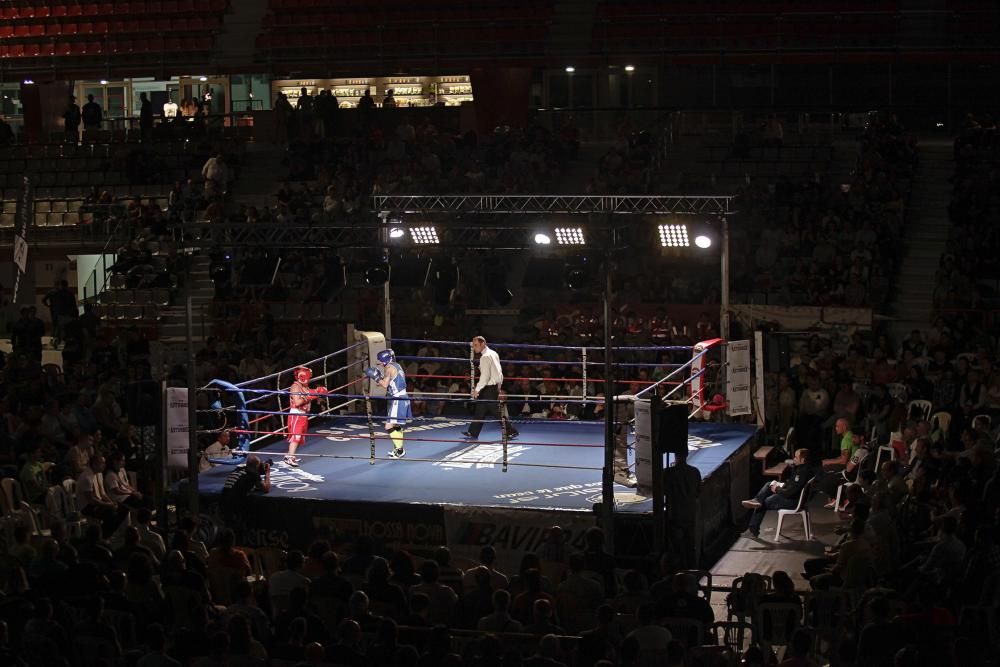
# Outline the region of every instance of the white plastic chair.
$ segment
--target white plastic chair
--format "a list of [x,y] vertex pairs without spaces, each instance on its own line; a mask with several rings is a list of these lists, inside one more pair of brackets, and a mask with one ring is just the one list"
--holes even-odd
[[992,419],[990,415],[986,414],[980,414],[975,416],[974,416],[971,422],[973,426],[978,423],[985,423],[988,430],[992,428]]
[[950,423],[952,418],[950,413],[945,411],[940,411],[931,415],[930,423],[933,430],[941,429],[946,437],[950,429]]
[[808,504],[812,492],[812,488],[815,482],[815,477],[806,483],[800,493],[799,501],[794,509],[782,509],[778,510],[778,518],[775,536],[775,541],[781,537],[781,529],[785,516],[796,515],[801,516],[803,523],[806,541],[812,541],[811,519]]
[[917,399],[910,401],[907,408],[907,416],[911,415],[915,409],[917,410],[921,421],[925,421],[929,420],[932,409],[932,401]]

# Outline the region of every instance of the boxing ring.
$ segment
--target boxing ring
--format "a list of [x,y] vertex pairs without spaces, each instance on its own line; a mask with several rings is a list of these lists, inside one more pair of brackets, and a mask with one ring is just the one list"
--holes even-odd
[[[459,555],[474,557],[483,544],[492,543],[509,563],[538,544],[548,526],[559,524],[579,541],[587,528],[596,524],[595,504],[602,501],[602,472],[605,461],[605,423],[600,414],[604,378],[594,376],[603,366],[603,348],[490,344],[501,356],[506,392],[497,406],[497,417],[485,418],[479,439],[470,442],[463,434],[471,424],[472,391],[479,369],[467,342],[393,339],[397,361],[405,368],[414,415],[404,429],[406,457],[394,460],[386,455],[392,446],[385,424],[385,391],[365,377],[365,370],[386,342],[377,334],[326,356],[300,364],[312,370],[311,412],[298,467],[285,462],[289,391],[296,367],[238,384],[215,381],[204,387],[210,407],[199,412],[199,431],[206,438],[225,428],[241,443],[234,456],[210,459],[215,465],[198,476],[202,504],[217,502],[226,479],[251,450],[258,458],[272,460],[270,494],[249,499],[247,510],[248,543],[304,546],[315,537],[350,540],[363,535],[419,552],[445,543]],[[749,483],[749,447],[757,427],[700,420],[718,364],[710,363],[710,347],[616,347],[616,369],[623,392],[615,400],[615,425],[628,449],[628,467],[635,466],[633,417],[626,405],[637,396],[655,396],[689,405],[693,415],[688,427],[689,462],[702,472],[705,520],[721,533],[731,530],[731,511],[746,494]],[[654,502],[643,490],[615,484],[616,536],[620,522],[626,550],[643,551]],[[569,393],[545,394],[550,386],[569,389]],[[643,368],[651,378],[638,379]]]

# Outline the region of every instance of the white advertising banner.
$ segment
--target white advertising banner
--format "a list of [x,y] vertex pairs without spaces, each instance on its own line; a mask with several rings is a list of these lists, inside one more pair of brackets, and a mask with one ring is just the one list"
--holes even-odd
[[[477,563],[481,549],[485,546],[494,546],[497,555],[496,564],[501,571],[517,572],[523,556],[528,553],[537,553],[545,543],[548,530],[553,524],[557,524],[563,529],[566,552],[582,551],[586,548],[585,532],[595,525],[595,514],[585,512],[564,512],[554,518],[552,512],[521,509],[511,510],[499,508],[447,505],[443,507],[447,545],[455,562]],[[562,493],[556,489],[546,489],[551,496]]]
[[28,245],[25,239],[19,235],[15,235],[14,240],[14,253],[13,260],[19,271],[22,273],[26,272],[26,260],[28,252]]
[[755,331],[755,354],[756,388],[757,422],[759,426],[764,427],[766,419],[765,402],[765,384],[764,355],[764,334],[760,331]]
[[650,488],[652,484],[652,429],[650,400],[638,399],[634,401],[635,427],[635,473],[639,488]]
[[167,388],[165,392],[165,415],[167,458],[167,468],[175,470],[189,468],[189,443],[188,392],[187,388]]
[[750,340],[729,341],[727,353],[728,360],[727,387],[728,412],[730,416],[748,415],[753,413],[752,407],[751,384],[751,363]]

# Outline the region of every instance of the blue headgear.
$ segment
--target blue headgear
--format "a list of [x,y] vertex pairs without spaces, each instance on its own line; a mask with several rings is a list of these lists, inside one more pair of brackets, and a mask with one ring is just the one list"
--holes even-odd
[[393,350],[389,348],[387,348],[377,353],[376,357],[379,362],[385,365],[387,365],[393,361],[394,361],[395,357]]

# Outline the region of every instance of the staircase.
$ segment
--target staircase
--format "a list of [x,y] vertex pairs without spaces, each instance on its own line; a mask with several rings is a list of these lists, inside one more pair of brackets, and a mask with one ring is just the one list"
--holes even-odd
[[214,65],[244,65],[254,60],[256,38],[260,33],[263,18],[267,10],[268,0],[241,0],[230,3],[231,12],[226,14],[221,33],[216,39],[213,56]]
[[208,307],[214,297],[214,287],[209,274],[210,262],[208,255],[194,254],[189,257],[189,265],[184,289],[179,291],[175,301],[176,305],[164,307],[159,324],[159,340],[162,357],[161,362],[166,369],[175,364],[186,365],[188,359],[187,338],[187,301],[189,296],[192,302],[193,320],[192,336],[196,349],[200,349],[200,344],[211,334],[212,323],[208,318]]
[[929,140],[920,144],[920,163],[916,173],[909,208],[904,253],[896,284],[895,297],[890,305],[890,313],[894,319],[889,328],[890,335],[898,342],[916,328],[927,328],[932,311],[936,269],[950,232],[948,209],[952,188],[949,179],[954,172],[952,143],[947,140]]
[[557,0],[554,9],[547,45],[548,54],[567,56],[582,55],[590,52],[591,48],[592,33],[598,0]]

